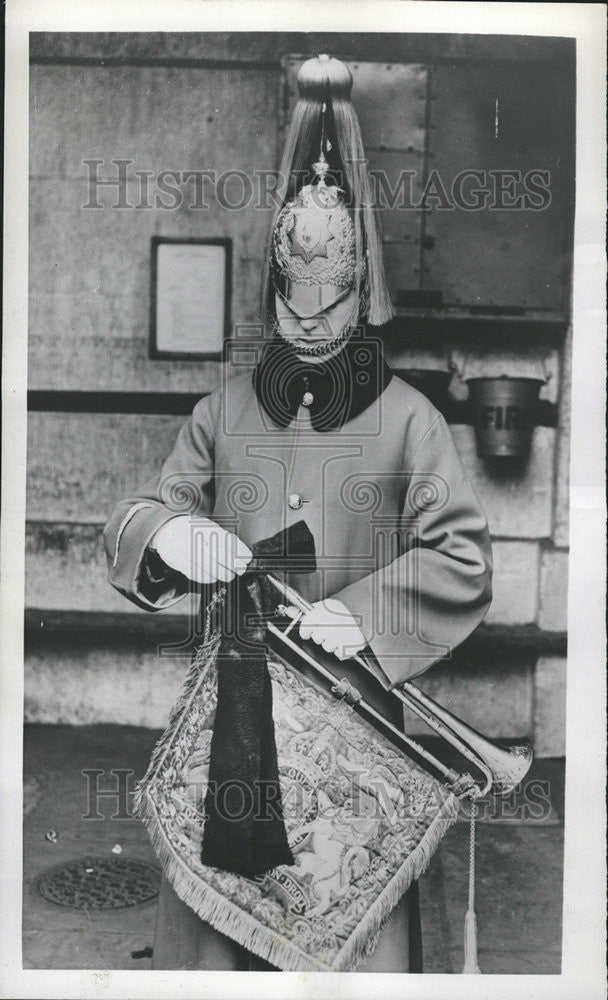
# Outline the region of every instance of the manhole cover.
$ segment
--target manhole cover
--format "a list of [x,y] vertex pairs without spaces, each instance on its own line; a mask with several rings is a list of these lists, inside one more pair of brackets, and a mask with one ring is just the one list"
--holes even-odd
[[41,876],[38,883],[38,889],[43,898],[55,904],[83,909],[111,909],[128,907],[148,901],[157,896],[160,884],[160,872],[158,868],[145,862],[127,859],[91,857],[78,860],[52,868]]

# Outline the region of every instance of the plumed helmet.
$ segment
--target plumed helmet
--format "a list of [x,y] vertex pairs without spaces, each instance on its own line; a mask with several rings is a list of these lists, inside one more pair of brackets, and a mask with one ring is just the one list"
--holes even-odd
[[[351,99],[352,75],[344,63],[326,54],[305,61],[298,74],[298,96],[286,138],[277,191],[281,200],[272,227],[269,251],[265,263],[262,298],[264,313],[273,318],[275,293],[279,293],[300,318],[310,317],[346,295],[354,286],[357,315],[374,325],[385,323],[393,314],[383,268],[381,240],[373,207],[372,193],[358,120]],[[328,173],[340,186],[324,182]]]

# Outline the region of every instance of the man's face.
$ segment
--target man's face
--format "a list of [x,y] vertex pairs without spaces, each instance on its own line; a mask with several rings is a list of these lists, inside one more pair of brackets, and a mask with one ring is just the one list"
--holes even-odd
[[342,331],[351,319],[356,303],[356,292],[353,288],[342,298],[329,307],[320,311],[314,315],[303,318],[299,317],[279,294],[275,292],[275,308],[278,325],[284,338],[290,342],[296,350],[300,347],[314,347],[328,342],[339,336]]

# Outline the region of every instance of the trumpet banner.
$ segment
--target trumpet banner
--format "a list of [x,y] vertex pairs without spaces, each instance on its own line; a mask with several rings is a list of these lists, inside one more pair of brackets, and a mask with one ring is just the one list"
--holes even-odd
[[147,829],[167,877],[179,897],[203,919],[257,955],[284,970],[353,971],[373,952],[385,920],[413,880],[422,874],[445,833],[457,818],[458,801],[444,786],[400,752],[342,700],[338,700],[295,670],[286,659],[271,651],[268,656],[284,821],[296,865],[282,865],[253,880],[202,864],[200,860],[211,740],[217,695],[216,661],[220,638],[214,637],[196,649],[183,691],[136,792],[136,811]]

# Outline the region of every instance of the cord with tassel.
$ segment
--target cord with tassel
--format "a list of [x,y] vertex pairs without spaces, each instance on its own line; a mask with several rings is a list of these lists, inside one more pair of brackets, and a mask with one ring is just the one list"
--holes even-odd
[[477,923],[475,911],[475,822],[477,815],[477,804],[471,801],[469,853],[469,869],[468,906],[465,917],[464,932],[464,961],[462,974],[481,974],[478,963],[477,940]]

